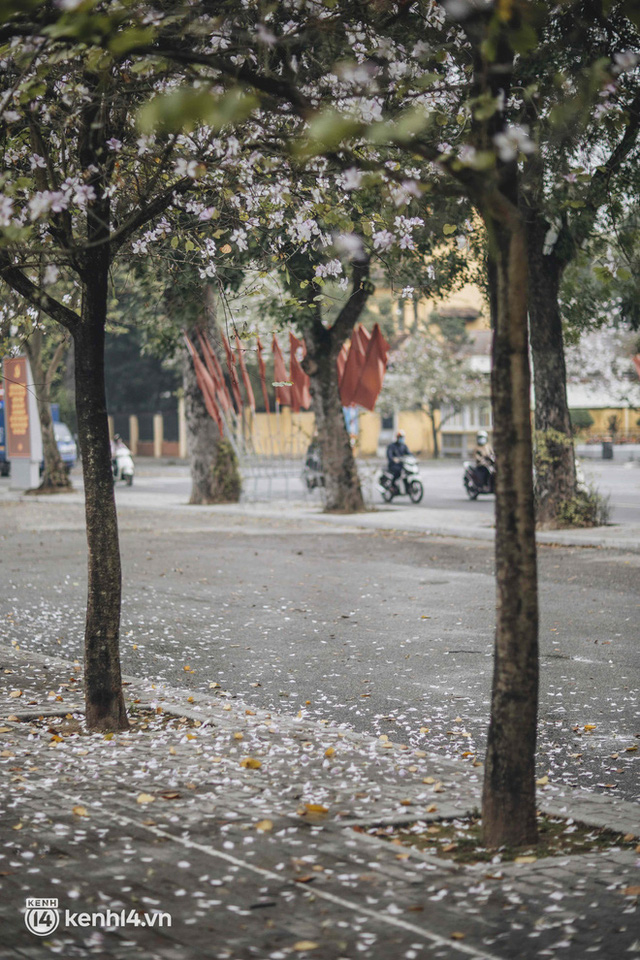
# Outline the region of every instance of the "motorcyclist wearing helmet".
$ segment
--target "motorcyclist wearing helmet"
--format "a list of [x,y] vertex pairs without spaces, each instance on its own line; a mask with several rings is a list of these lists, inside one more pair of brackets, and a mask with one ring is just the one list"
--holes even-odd
[[400,476],[402,471],[402,462],[403,458],[410,455],[410,451],[405,442],[405,431],[399,430],[396,435],[396,439],[388,446],[386,451],[388,463],[387,469],[392,476],[394,485]]
[[488,435],[486,431],[482,430],[477,433],[476,442],[476,447],[474,451],[475,469],[477,480],[480,486],[488,485],[491,474],[495,468],[495,453],[489,441]]

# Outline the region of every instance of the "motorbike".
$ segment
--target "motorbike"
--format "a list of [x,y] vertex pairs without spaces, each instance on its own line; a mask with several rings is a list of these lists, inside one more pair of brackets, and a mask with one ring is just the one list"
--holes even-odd
[[325,480],[323,471],[320,451],[319,447],[316,443],[312,443],[308,448],[302,473],[302,477],[309,491],[313,491],[317,487],[325,486]]
[[476,500],[480,494],[495,494],[495,464],[489,462],[482,465],[486,466],[488,473],[485,474],[484,482],[481,482],[478,472],[478,465],[473,461],[465,461],[463,465],[464,469],[463,481],[469,500]]
[[122,479],[128,486],[132,485],[135,472],[134,464],[130,450],[123,442],[116,446],[112,459],[114,483]]
[[383,470],[378,480],[377,487],[381,493],[384,501],[389,503],[397,496],[408,495],[412,502],[417,504],[423,499],[424,488],[419,476],[419,468],[415,457],[411,455],[404,457],[401,462],[401,474],[396,480],[388,469]]

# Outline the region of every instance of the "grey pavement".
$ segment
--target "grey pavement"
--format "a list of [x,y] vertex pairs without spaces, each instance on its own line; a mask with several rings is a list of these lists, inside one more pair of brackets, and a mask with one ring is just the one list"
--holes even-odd
[[[628,846],[593,853],[464,866],[382,840],[384,825],[464,816],[478,807],[482,770],[442,759],[387,738],[373,738],[335,725],[255,709],[214,689],[207,696],[128,677],[126,696],[138,724],[129,732],[109,737],[83,734],[80,724],[64,729],[66,715],[77,717],[82,681],[77,664],[12,648],[2,650],[0,774],[3,778],[0,861],[0,945],[3,958],[95,957],[167,960],[314,957],[323,960],[390,957],[501,960],[536,958],[632,957],[640,955],[638,853]],[[638,833],[638,805],[545,785],[537,795],[540,809],[594,825],[606,825],[624,833]],[[40,938],[25,928],[26,898],[53,898],[58,901],[59,927]],[[10,697],[17,677],[23,689],[21,697]],[[110,926],[92,915],[110,912]]]

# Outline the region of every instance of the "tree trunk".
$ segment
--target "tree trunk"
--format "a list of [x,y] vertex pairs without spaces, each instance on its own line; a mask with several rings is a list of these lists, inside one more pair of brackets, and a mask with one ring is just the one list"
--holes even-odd
[[566,374],[562,326],[558,300],[562,269],[557,257],[552,252],[547,255],[543,254],[544,240],[549,224],[539,217],[530,219],[527,225],[527,250],[530,280],[529,309],[530,338],[534,373],[535,405],[535,427],[538,432],[535,487],[537,519],[539,526],[551,528],[557,525],[559,509],[562,503],[573,498],[576,491],[575,459],[566,388]]
[[438,434],[439,432],[436,426],[436,418],[435,416],[436,410],[429,407],[428,413],[431,423],[433,440],[434,450],[434,458],[438,459],[440,454]]
[[351,513],[364,511],[365,507],[356,465],[344,417],[339,391],[337,368],[337,359],[344,340],[320,323],[316,323],[304,333],[307,350],[304,367],[310,378],[310,391],[321,455],[322,468],[325,482],[325,511]]
[[492,398],[496,463],[496,545],[497,615],[491,713],[485,769],[482,819],[486,846],[531,844],[536,838],[535,779],[535,757],[538,691],[537,584],[530,411],[530,382],[527,335],[527,256],[524,231],[516,215],[507,223],[485,214],[492,244],[494,264],[488,275],[497,288],[490,297],[495,310],[492,376]]
[[122,690],[119,650],[119,635],[121,596],[121,570],[117,521],[109,439],[104,376],[104,339],[106,316],[108,258],[103,247],[92,259],[84,286],[81,322],[73,330],[75,351],[76,409],[84,479],[86,523],[88,546],[88,596],[85,635],[85,680],[86,722],[91,731],[114,731],[128,729],[128,723]]
[[31,367],[34,381],[41,428],[43,447],[44,471],[38,491],[62,492],[72,490],[72,485],[61,458],[55,438],[50,406],[50,387],[53,371],[45,372],[42,361],[42,335],[40,330],[35,330],[25,344]]
[[[185,350],[183,368],[183,383],[188,446],[192,487],[189,503],[193,505],[238,502],[241,491],[241,480],[237,459],[229,440],[220,438],[218,427],[207,411],[196,377],[192,360]],[[215,292],[209,286],[205,291],[205,309],[199,327],[214,347],[219,338],[216,322]],[[193,330],[189,334],[197,349],[197,337]]]

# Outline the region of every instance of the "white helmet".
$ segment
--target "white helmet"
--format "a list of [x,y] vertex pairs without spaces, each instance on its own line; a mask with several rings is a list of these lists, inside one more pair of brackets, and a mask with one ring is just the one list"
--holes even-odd
[[482,446],[488,443],[488,435],[486,431],[479,431],[477,434],[477,445]]
[[404,440],[406,436],[405,431],[401,429],[400,428],[397,432],[396,437],[397,440],[401,440],[400,439]]

